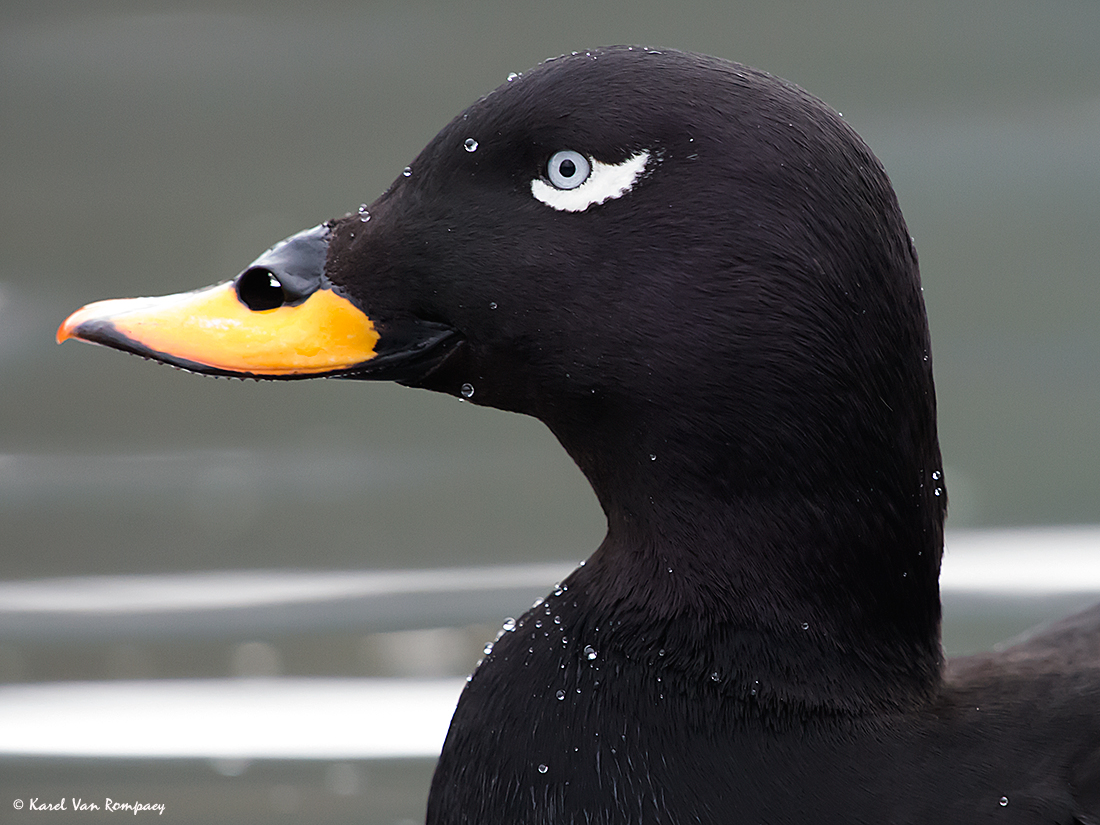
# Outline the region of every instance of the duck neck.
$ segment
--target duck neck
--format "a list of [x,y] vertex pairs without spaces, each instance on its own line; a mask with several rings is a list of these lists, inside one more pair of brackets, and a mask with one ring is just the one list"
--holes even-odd
[[574,454],[595,489],[608,517],[608,534],[599,549],[577,575],[575,586],[588,594],[590,611],[618,630],[617,639],[632,660],[645,661],[664,651],[666,664],[691,678],[728,680],[748,695],[764,686],[782,702],[852,713],[909,706],[926,700],[940,684],[942,664],[938,576],[942,545],[942,506],[938,450],[932,442],[926,466],[897,467],[880,455],[856,464],[878,468],[874,477],[861,477],[854,464],[838,458],[836,474],[815,473],[813,460],[784,469],[780,450],[768,472],[731,472],[720,449],[643,453],[635,460],[602,460],[594,452]]

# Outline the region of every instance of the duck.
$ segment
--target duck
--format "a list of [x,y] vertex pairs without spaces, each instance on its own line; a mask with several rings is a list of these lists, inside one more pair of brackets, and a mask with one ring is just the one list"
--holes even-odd
[[884,166],[839,114],[794,84],[725,59],[674,50],[621,46],[567,54],[511,78],[449,122],[375,202],[277,243],[230,281],[180,295],[95,302],[70,315],[57,334],[119,349],[194,373],[263,379],[388,380],[535,417],[549,428],[589,481],[607,518],[606,538],[581,566],[519,619],[507,623],[461,695],[431,784],[426,822],[531,825],[658,823],[1100,823],[1100,606],[999,651],[946,661],[940,639],[939,577],[947,494],[938,439],[930,340],[916,250]]

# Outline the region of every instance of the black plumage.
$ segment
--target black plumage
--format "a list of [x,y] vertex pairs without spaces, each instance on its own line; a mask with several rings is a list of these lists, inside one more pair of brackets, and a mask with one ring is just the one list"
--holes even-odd
[[[608,535],[587,563],[499,638],[463,693],[431,788],[428,823],[977,823],[1100,823],[1100,623],[1096,609],[1004,652],[943,663],[938,582],[947,499],[937,438],[931,355],[916,254],[886,173],[871,151],[835,112],[793,85],[737,64],[693,54],[618,46],[551,60],[484,97],[446,126],[362,219],[354,214],[326,224],[324,278],[361,308],[387,341],[387,330],[433,329],[430,347],[397,368],[373,368],[370,360],[339,372],[346,377],[386,378],[535,416],[552,430],[594,487],[608,520]],[[547,205],[531,188],[562,149],[611,167],[645,154],[644,168],[623,191],[575,212]]]

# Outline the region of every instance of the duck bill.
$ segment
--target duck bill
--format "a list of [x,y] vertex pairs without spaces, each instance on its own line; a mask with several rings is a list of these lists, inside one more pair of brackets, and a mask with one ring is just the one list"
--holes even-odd
[[268,379],[287,379],[329,376],[401,380],[429,368],[434,357],[441,355],[453,333],[440,325],[413,320],[395,324],[377,323],[328,281],[323,272],[329,232],[324,225],[295,235],[266,252],[234,280],[190,292],[159,297],[108,300],[89,304],[69,316],[56,332],[59,343],[71,338],[108,346],[201,374]]
[[72,314],[58,329],[57,342],[75,338],[127,351],[199,373],[277,378],[321,376],[363,368],[375,355],[380,336],[372,321],[349,301],[330,290],[319,290],[300,304],[253,312],[240,300],[234,282],[227,282],[196,291],[154,298],[117,299],[93,303]]

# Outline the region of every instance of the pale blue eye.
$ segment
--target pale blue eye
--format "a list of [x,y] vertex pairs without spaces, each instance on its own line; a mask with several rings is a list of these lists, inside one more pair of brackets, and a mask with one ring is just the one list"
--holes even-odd
[[591,164],[585,156],[575,151],[569,150],[564,150],[555,153],[549,160],[547,168],[547,176],[551,184],[557,189],[566,190],[575,189],[584,183],[589,177],[591,170]]

